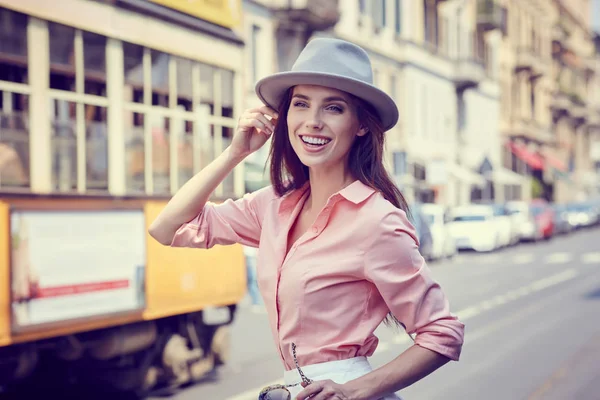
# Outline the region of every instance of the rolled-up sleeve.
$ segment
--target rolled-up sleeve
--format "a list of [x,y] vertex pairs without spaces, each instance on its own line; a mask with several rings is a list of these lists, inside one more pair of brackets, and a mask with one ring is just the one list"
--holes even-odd
[[416,334],[415,344],[446,356],[452,360],[458,361],[462,348],[464,337],[464,324],[450,313],[448,301],[439,284],[432,278],[430,270],[418,249],[418,240],[414,229],[403,211],[398,210],[385,216],[374,230],[372,243],[365,249],[365,277],[374,284],[393,315],[405,325],[408,334]]
[[191,247],[209,249],[216,245],[228,245],[236,243],[258,248],[262,226],[262,221],[266,207],[270,205],[275,196],[274,190],[270,186],[247,194],[236,200],[229,199],[219,204],[207,202],[201,212],[192,220],[182,225],[175,234],[171,243],[171,247]]

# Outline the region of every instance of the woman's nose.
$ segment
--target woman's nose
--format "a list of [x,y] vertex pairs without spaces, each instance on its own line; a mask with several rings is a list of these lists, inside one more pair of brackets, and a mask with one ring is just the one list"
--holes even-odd
[[310,129],[319,130],[323,129],[323,123],[318,112],[314,112],[307,120],[306,123],[306,127]]

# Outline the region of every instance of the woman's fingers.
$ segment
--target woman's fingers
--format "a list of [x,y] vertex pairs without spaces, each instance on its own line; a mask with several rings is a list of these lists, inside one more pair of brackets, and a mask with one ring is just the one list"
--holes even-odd
[[273,109],[267,106],[262,106],[257,109],[253,110],[265,115],[269,115],[271,118],[276,119],[278,118],[278,112]]
[[272,131],[273,131],[275,126],[274,122],[267,119],[264,114],[259,113],[255,113],[251,116],[254,118],[258,120],[263,123],[264,126]]
[[260,120],[256,118],[246,118],[241,121],[240,122],[241,126],[251,128],[255,128],[259,131],[269,135],[272,133],[272,130]]

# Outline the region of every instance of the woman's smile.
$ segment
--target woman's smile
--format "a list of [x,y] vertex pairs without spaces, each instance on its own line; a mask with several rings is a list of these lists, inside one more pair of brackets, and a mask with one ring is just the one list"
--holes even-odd
[[332,140],[332,139],[323,136],[315,135],[299,135],[300,138],[304,145],[304,150],[308,152],[314,153],[318,152],[323,151]]

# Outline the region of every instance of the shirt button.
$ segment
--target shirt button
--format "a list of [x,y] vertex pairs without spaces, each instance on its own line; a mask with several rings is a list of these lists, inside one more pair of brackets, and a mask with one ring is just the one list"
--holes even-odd
[[313,227],[313,232],[316,233],[318,232],[318,227]]

